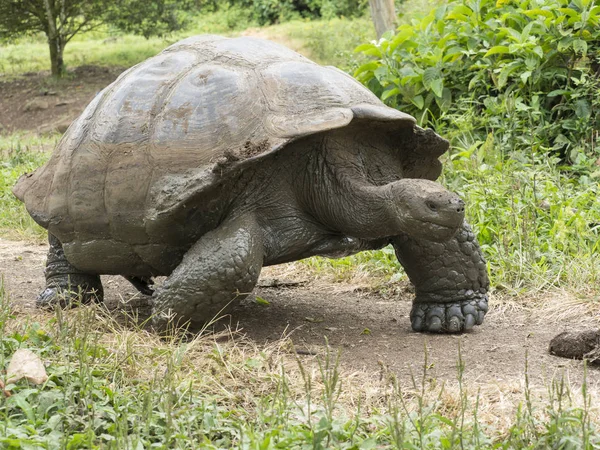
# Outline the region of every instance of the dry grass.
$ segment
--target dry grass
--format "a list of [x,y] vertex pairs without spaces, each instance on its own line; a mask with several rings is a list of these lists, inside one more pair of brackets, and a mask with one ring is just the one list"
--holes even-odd
[[[129,321],[125,324],[103,306],[89,305],[74,310],[52,313],[13,306],[3,331],[5,335],[26,329],[33,323],[39,323],[48,334],[58,335],[67,332],[74,336],[93,335],[96,343],[108,351],[96,365],[117,368],[123,378],[137,382],[149,382],[158,378],[172,377],[174,385],[193,384],[194,388],[232,408],[255,409],[263,398],[278,390],[284,373],[288,390],[295,403],[305,404],[308,392],[313,399],[321,398],[326,387],[321,368],[324,361],[335,358],[335,350],[321,346],[314,355],[298,354],[290,332],[278,340],[261,346],[250,340],[238,329],[231,328],[215,333],[205,330],[191,337],[184,334],[173,334],[166,339]],[[407,414],[419,410],[419,404],[436,405],[438,413],[450,418],[459,416],[467,406],[472,417],[473,407],[477,404],[477,420],[500,436],[508,432],[527,394],[536,406],[536,417],[541,423],[549,418],[544,406],[552,400],[551,385],[569,374],[560,371],[548,375],[546,384],[530,385],[526,376],[517,381],[491,381],[475,377],[465,381],[458,371],[456,380],[448,382],[431,378],[427,372],[427,355],[424,355],[423,372],[414,375],[412,383],[400,383],[383,363],[376,372],[352,371],[334,365],[340,373],[341,387],[336,403],[337,410],[351,415],[360,407],[360,414],[388,414],[393,406],[403,405]],[[592,400],[590,411],[594,421],[600,424],[600,411],[597,406],[600,399],[600,380],[592,381],[587,379],[587,391]],[[584,402],[580,388],[583,380],[570,380],[564,380],[573,407],[584,407]],[[499,301],[496,305],[505,307],[499,314],[505,313],[511,308],[523,308],[520,304]],[[556,304],[546,305],[546,311],[552,311]],[[61,353],[56,360],[47,362],[60,364]]]

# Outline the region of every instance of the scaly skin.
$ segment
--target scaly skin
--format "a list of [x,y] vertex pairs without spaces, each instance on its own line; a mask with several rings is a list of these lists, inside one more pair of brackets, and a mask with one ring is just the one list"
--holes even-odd
[[443,332],[458,332],[472,329],[474,325],[481,325],[488,308],[488,297],[489,281],[486,269],[486,263],[470,226],[465,222],[454,238],[442,243],[412,239],[407,237],[399,237],[392,240],[398,258],[416,289],[416,295],[411,313],[412,328],[416,331]]
[[252,216],[246,216],[226,222],[216,229],[206,234],[188,250],[180,264],[153,296],[153,325],[160,330],[164,330],[172,318],[175,325],[184,325],[186,321],[201,323],[214,319],[235,301],[242,300],[252,291],[258,279],[263,262],[262,233]]
[[57,304],[63,307],[78,302],[85,303],[89,303],[93,301],[99,302],[103,301],[103,289],[99,276],[82,272],[77,269],[68,262],[65,256],[61,243],[56,237],[49,233],[48,235],[49,247],[45,271],[46,287],[38,296],[35,303],[39,307],[52,307]]

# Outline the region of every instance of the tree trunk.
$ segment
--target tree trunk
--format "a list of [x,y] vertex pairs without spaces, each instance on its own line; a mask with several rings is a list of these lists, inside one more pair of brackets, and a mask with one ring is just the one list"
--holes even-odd
[[51,65],[51,72],[54,77],[62,77],[65,70],[63,56],[64,49],[64,45],[62,41],[59,37],[54,38],[48,37],[48,41],[50,53]]
[[63,52],[66,41],[57,28],[57,17],[56,12],[53,8],[54,3],[50,4],[50,0],[44,0],[44,5],[46,16],[46,33],[49,46],[51,63],[51,72],[54,77],[62,77],[64,70]]
[[374,23],[378,40],[387,31],[396,29],[396,18],[394,0],[369,0],[372,19]]

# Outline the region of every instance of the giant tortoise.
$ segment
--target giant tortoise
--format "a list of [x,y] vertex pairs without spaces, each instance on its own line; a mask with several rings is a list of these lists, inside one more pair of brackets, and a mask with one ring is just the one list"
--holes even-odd
[[[332,67],[323,67],[276,43],[249,37],[198,36],[185,39],[127,71],[97,95],[60,141],[48,163],[33,173],[23,175],[13,190],[37,223],[48,230],[50,246],[45,274],[47,286],[37,299],[40,306],[54,304],[68,292],[78,292],[84,300],[103,296],[100,274],[121,274],[144,293],[151,294],[155,325],[162,328],[170,319],[202,323],[251,292],[263,267],[318,255],[337,257],[392,244],[417,292],[410,317],[414,331],[457,332],[481,324],[487,309],[488,281],[485,262],[472,232],[464,220],[464,204],[458,197],[434,181],[442,171],[438,158],[447,150],[449,143],[430,130],[420,128],[413,117],[384,105],[376,96],[344,72]],[[150,286],[154,276],[168,276],[155,291]]]

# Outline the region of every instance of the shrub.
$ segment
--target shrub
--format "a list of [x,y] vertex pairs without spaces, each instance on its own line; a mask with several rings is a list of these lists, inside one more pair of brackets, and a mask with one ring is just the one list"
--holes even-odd
[[442,182],[466,200],[468,217],[475,229],[489,264],[493,284],[498,287],[595,286],[600,275],[597,255],[600,238],[600,150],[598,143],[600,123],[600,7],[590,0],[458,0],[438,7],[429,13],[400,26],[396,33],[360,46],[356,50],[375,58],[356,69],[355,75],[389,105],[413,114],[422,126],[433,127],[452,143]]
[[496,0],[464,0],[442,5],[424,17],[399,27],[396,34],[372,43],[361,45],[357,50],[377,58],[357,69],[356,76],[388,104],[413,114],[425,125],[441,126],[456,115],[475,108],[476,113],[471,129],[484,139],[490,132],[499,144],[509,152],[530,151],[552,152],[573,165],[587,167],[598,158],[597,138],[600,127],[600,109],[592,106],[600,104],[600,8],[591,0]]
[[273,24],[286,21],[297,18],[321,18],[330,19],[341,16],[350,17],[360,16],[365,11],[367,0],[253,0],[233,0],[233,3],[242,6],[251,13],[252,17],[261,25]]

